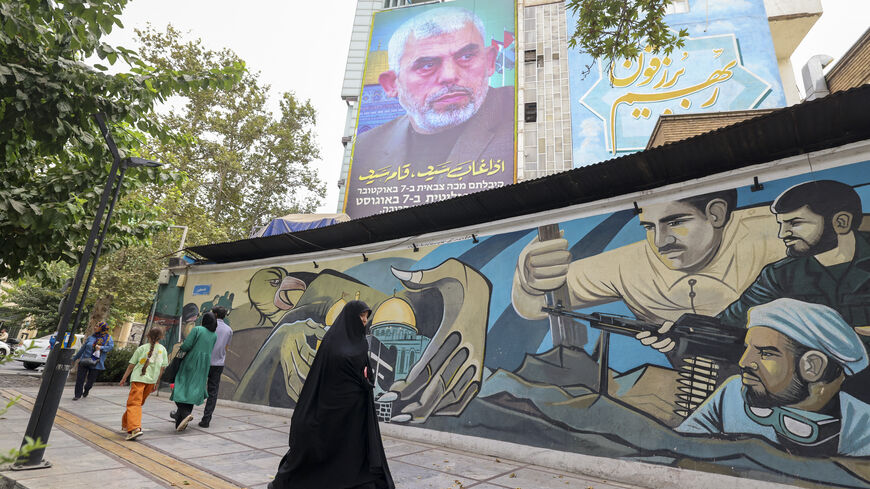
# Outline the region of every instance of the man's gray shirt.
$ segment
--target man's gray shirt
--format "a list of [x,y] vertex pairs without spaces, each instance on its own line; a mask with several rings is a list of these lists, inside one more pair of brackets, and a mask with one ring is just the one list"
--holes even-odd
[[225,323],[222,319],[217,319],[217,324],[216,333],[217,337],[211,357],[211,366],[224,366],[226,353],[226,348],[232,338],[233,332],[230,326]]

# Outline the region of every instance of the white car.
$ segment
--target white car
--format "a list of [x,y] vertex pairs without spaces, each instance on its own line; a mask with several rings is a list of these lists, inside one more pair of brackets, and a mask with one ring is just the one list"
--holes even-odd
[[[15,360],[23,362],[23,366],[27,369],[34,370],[46,363],[48,355],[50,351],[51,345],[50,338],[54,335],[47,335],[42,337],[23,341],[18,349],[30,349],[21,353]],[[76,334],[70,347],[77,349],[85,337],[81,334]]]

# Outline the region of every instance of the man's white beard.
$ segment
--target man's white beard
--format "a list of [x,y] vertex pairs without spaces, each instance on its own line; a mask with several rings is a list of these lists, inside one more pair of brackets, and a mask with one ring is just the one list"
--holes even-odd
[[481,88],[471,93],[469,103],[462,107],[440,112],[431,107],[431,102],[457,89],[446,88],[428,97],[421,107],[416,105],[413,101],[408,99],[401,92],[398,98],[399,102],[413,120],[416,127],[422,132],[428,134],[436,133],[459,125],[470,119],[480,108],[488,92],[489,85],[484,83]]

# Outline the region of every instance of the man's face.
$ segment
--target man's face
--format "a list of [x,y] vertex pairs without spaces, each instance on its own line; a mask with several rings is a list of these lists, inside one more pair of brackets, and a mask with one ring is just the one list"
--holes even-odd
[[794,211],[776,214],[776,218],[780,225],[778,237],[783,240],[786,246],[788,255],[793,257],[802,256],[812,256],[835,248],[838,244],[838,238],[831,223],[827,223],[824,217],[811,211],[808,206],[804,206]]
[[484,40],[473,24],[469,23],[462,29],[455,32],[418,40],[411,34],[406,42],[398,73],[388,72],[381,75],[381,82],[389,96],[397,96],[400,103],[410,116],[416,131],[423,133],[436,133],[464,122],[474,115],[483,103],[489,86],[489,77],[494,73],[497,48],[484,46]]
[[640,223],[646,230],[648,243],[667,267],[674,270],[690,270],[705,266],[717,251],[721,240],[721,235],[713,224],[712,219],[692,205],[682,202],[671,202],[662,204],[645,205],[640,215]]
[[749,328],[745,340],[746,349],[739,362],[742,373],[742,382],[745,387],[749,404],[756,407],[770,407],[791,405],[806,398],[809,394],[807,385],[800,377],[796,369],[796,358],[790,342],[786,336],[773,329],[762,326]]

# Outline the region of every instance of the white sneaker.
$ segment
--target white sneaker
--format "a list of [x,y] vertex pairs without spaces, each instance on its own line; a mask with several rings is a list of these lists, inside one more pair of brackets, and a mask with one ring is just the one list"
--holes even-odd
[[178,426],[176,427],[176,431],[179,432],[184,431],[187,427],[189,423],[193,420],[193,416],[194,415],[190,414],[180,422]]

